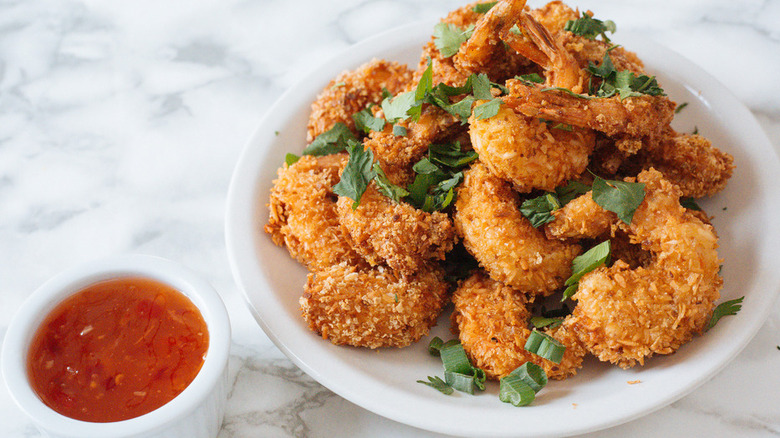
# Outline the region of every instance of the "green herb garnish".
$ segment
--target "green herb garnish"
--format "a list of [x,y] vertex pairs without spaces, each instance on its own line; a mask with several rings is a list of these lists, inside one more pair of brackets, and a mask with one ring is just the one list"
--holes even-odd
[[303,154],[308,155],[320,156],[343,152],[346,148],[349,141],[357,141],[357,139],[350,129],[343,122],[338,122],[330,129],[320,134],[304,149]]
[[625,223],[630,224],[636,210],[642,202],[645,196],[644,183],[635,183],[622,181],[606,180],[596,176],[592,186],[592,197],[594,202],[606,210],[616,213],[619,219]]
[[694,198],[692,197],[681,197],[680,199],[680,203],[684,208],[697,211],[701,211],[702,210],[700,206],[696,203]]
[[688,102],[683,102],[675,108],[674,113],[676,114],[681,112],[688,104]]
[[495,98],[491,100],[478,105],[474,109],[474,114],[477,120],[482,120],[487,119],[497,115],[500,107],[504,102],[499,98]]
[[660,88],[654,76],[640,75],[635,77],[634,73],[628,70],[617,71],[610,57],[609,52],[617,46],[614,46],[605,52],[601,66],[596,66],[591,61],[587,70],[592,74],[602,79],[601,84],[598,89],[591,89],[590,94],[599,97],[611,97],[617,94],[622,99],[644,95],[661,96],[665,95],[664,89]]
[[552,318],[540,316],[534,316],[530,318],[530,322],[534,327],[538,329],[548,327],[553,328],[557,327],[561,325],[563,321],[563,317],[558,317]]
[[393,135],[396,136],[400,136],[402,137],[407,135],[407,128],[403,126],[398,125],[394,125],[393,128]]
[[591,187],[583,183],[576,181],[570,181],[567,185],[556,188],[556,193],[561,206],[562,207],[569,203],[573,199],[590,191]]
[[448,58],[456,54],[462,44],[470,38],[474,30],[474,24],[464,29],[449,23],[441,22],[435,25],[433,35],[435,45],[443,57]]
[[349,140],[347,148],[349,155],[349,159],[341,175],[341,179],[337,184],[333,186],[333,192],[340,196],[348,197],[353,200],[352,209],[356,209],[364,192],[376,175],[374,168],[374,157],[372,152],[369,148],[364,148],[360,142],[353,140]]
[[288,167],[295,163],[301,158],[297,155],[292,153],[287,153],[285,157],[285,163],[286,163]]
[[538,355],[557,364],[561,362],[564,353],[566,349],[558,340],[547,334],[534,329],[531,332],[524,347],[525,350]]
[[592,40],[599,36],[601,36],[604,41],[609,42],[610,41],[605,32],[616,33],[616,26],[614,22],[610,20],[603,21],[598,19],[593,18],[585,12],[582,12],[582,17],[575,20],[571,20],[567,21],[564,27],[564,30],[569,31],[575,34]]
[[449,385],[443,380],[438,376],[428,376],[428,381],[417,380],[418,383],[422,383],[435,389],[446,395],[452,394],[454,391],[453,387]]
[[451,143],[439,144],[431,144],[429,147],[429,162],[438,164],[455,169],[461,168],[474,161],[478,158],[478,154],[475,150],[462,151],[459,141]]
[[488,12],[496,3],[497,5],[497,1],[491,1],[493,2],[480,3],[476,4],[472,9],[475,13],[479,13],[483,14]]
[[554,220],[554,216],[552,213],[562,207],[556,195],[552,193],[545,193],[545,194],[535,198],[524,201],[519,208],[520,212],[527,218],[528,218],[534,228],[538,228],[538,227]]
[[718,305],[713,311],[711,319],[706,327],[705,331],[711,329],[721,318],[725,316],[736,315],[741,309],[744,296],[742,297],[724,302]]
[[386,175],[379,163],[373,163],[373,169],[375,176],[374,180],[380,193],[398,203],[400,202],[402,198],[409,195],[408,191],[402,187],[392,183]]
[[572,262],[572,274],[566,281],[564,285],[567,286],[563,294],[561,302],[571,297],[577,290],[579,280],[586,274],[594,270],[598,267],[609,263],[611,251],[611,244],[608,239],[590,249],[586,252],[574,258]]
[[352,118],[355,123],[357,129],[367,134],[373,131],[383,131],[386,122],[385,122],[384,118],[374,116],[371,109],[374,105],[373,104],[368,107],[352,115]]

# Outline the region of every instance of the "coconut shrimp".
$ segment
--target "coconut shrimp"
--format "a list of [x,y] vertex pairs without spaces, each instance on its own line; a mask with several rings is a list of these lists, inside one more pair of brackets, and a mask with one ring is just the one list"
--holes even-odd
[[400,276],[390,270],[381,267],[371,268],[359,268],[344,262],[309,274],[303,295],[299,300],[303,316],[312,330],[335,344],[372,348],[387,347],[403,347],[415,342],[429,333],[430,327],[434,325],[445,301],[448,286],[441,270],[431,268],[422,270],[411,276]]
[[372,265],[385,264],[402,275],[410,275],[423,268],[426,264],[436,260],[444,260],[445,254],[453,248],[456,238],[454,225],[448,215],[440,212],[427,213],[405,203],[397,203],[380,193],[372,184],[362,196],[360,204],[356,209],[352,208],[353,200],[341,196],[337,204],[340,224],[350,238],[353,248]]
[[369,105],[382,103],[384,88],[393,94],[401,92],[410,84],[413,72],[405,65],[378,59],[374,59],[354,70],[342,72],[325,87],[312,104],[312,109],[308,124],[307,140],[311,142],[319,135],[329,130],[338,122],[344,123],[357,135],[361,135],[356,130],[352,115],[364,109]]
[[322,269],[342,261],[348,261],[353,264],[365,263],[349,244],[347,237],[340,226],[336,206],[337,197],[331,187],[339,181],[339,173],[346,163],[347,159],[346,153],[320,157],[304,155],[293,165],[280,168],[272,189],[268,206],[270,211],[269,220],[264,229],[271,237],[274,243],[287,248],[291,256],[311,269]]
[[545,295],[549,295],[562,286],[571,273],[571,262],[580,252],[581,248],[577,245],[546,239],[543,232],[533,227],[528,219],[518,211],[518,195],[507,182],[491,174],[484,164],[477,162],[465,174],[464,180],[459,189],[454,217],[455,226],[467,249],[492,278],[524,292]]
[[645,199],[636,211],[630,225],[620,222],[615,223],[618,228],[628,234],[630,241],[650,253],[649,261],[643,266],[633,268],[626,262],[619,260],[609,267],[598,268],[582,277],[576,292],[572,297],[577,303],[573,313],[565,319],[562,327],[574,333],[588,351],[603,361],[608,361],[625,368],[644,363],[645,359],[655,354],[670,354],[703,330],[710,318],[722,281],[718,274],[720,262],[717,252],[717,237],[714,230],[680,205],[680,189],[664,179],[660,172],[651,169],[638,174],[637,181],[645,184]]
[[586,353],[576,337],[571,335],[565,328],[558,328],[549,333],[566,347],[561,363],[557,364],[525,350],[524,347],[531,332],[528,327],[528,322],[531,315],[528,309],[529,302],[534,298],[493,280],[482,272],[478,272],[462,282],[453,294],[454,311],[451,316],[453,327],[473,365],[484,370],[488,378],[497,380],[507,375],[524,363],[529,361],[542,367],[549,378],[561,380],[576,373]]
[[591,130],[582,128],[562,129],[535,118],[520,114],[503,104],[495,116],[481,120],[472,115],[469,131],[473,148],[479,153],[480,159],[496,176],[512,182],[516,190],[523,192],[529,192],[535,189],[551,191],[566,181],[581,174],[588,165],[588,158],[594,147],[595,135]]

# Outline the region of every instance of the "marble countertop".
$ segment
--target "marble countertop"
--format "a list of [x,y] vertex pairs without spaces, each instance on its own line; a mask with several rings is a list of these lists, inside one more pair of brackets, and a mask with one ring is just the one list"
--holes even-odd
[[[23,300],[46,279],[69,266],[104,255],[139,252],[170,258],[198,271],[219,290],[228,307],[234,331],[230,369],[232,388],[220,437],[342,437],[439,436],[382,418],[337,396],[300,371],[270,341],[251,317],[230,272],[223,235],[226,195],[231,173],[244,145],[271,104],[306,72],[355,42],[404,23],[440,17],[465,1],[417,0],[186,0],[118,2],[87,0],[8,0],[0,2],[0,337]],[[775,147],[780,151],[780,0],[702,1],[583,0],[571,3],[672,48],[717,77],[751,110]],[[776,303],[769,318],[748,346],[717,376],[677,402],[637,420],[589,435],[594,437],[651,436],[780,436],[780,304]],[[0,390],[0,436],[33,437],[39,433],[15,405],[4,386]]]

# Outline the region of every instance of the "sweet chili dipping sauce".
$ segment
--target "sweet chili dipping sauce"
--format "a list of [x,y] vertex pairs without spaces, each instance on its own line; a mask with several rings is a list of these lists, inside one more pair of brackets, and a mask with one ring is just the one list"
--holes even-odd
[[172,400],[190,384],[202,366],[209,342],[207,328],[199,311],[186,296],[167,285],[147,278],[130,277],[109,280],[96,283],[76,293],[57,306],[46,318],[35,334],[28,355],[28,375],[34,390],[46,405],[67,417],[90,422],[110,422],[130,419],[150,412]]

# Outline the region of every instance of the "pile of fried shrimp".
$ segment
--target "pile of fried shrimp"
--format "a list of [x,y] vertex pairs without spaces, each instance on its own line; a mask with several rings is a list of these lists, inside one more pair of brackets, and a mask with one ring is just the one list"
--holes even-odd
[[[458,142],[463,150],[474,150],[479,157],[466,167],[451,206],[431,213],[384,195],[373,180],[359,202],[333,192],[350,157],[346,152],[301,156],[296,163],[282,165],[270,193],[269,218],[264,230],[310,271],[300,301],[301,314],[312,331],[335,344],[370,348],[407,346],[426,336],[444,309],[452,307],[451,324],[473,365],[484,370],[489,379],[500,379],[527,361],[540,365],[551,379],[563,379],[577,373],[587,355],[626,368],[644,364],[650,356],[671,354],[706,328],[722,285],[717,235],[706,212],[682,205],[680,199],[710,197],[724,188],[734,169],[733,158],[701,135],[676,132],[670,125],[678,105],[663,94],[582,98],[601,79],[592,74],[608,53],[615,70],[650,76],[636,54],[605,39],[582,36],[563,28],[585,14],[557,0],[534,10],[522,0],[500,0],[487,10],[475,2],[454,10],[441,20],[457,29],[473,29],[454,55],[444,57],[433,38],[424,45],[417,69],[378,58],[332,79],[313,102],[306,135],[309,143],[341,122],[371,153],[392,183],[405,188],[414,179],[413,165],[427,155],[430,145]],[[423,103],[419,117],[388,123],[379,131],[358,129],[352,115],[368,108],[376,118],[384,117],[381,102],[387,97],[415,89],[428,68],[434,84],[462,87],[474,73],[486,75],[493,84],[492,95],[501,101],[495,116],[462,120],[434,104]],[[520,211],[521,203],[574,181],[590,185],[597,176],[606,180],[644,183],[644,196],[629,224],[595,202],[589,191],[553,211],[553,220],[536,228]],[[535,303],[561,295],[575,258],[605,239],[611,242],[611,261],[582,276],[568,304],[571,309],[559,325],[542,330],[567,348],[559,364],[524,350]],[[450,259],[457,252],[476,260],[471,270],[460,269],[454,281]],[[520,78],[534,72],[543,82],[535,83]]]

